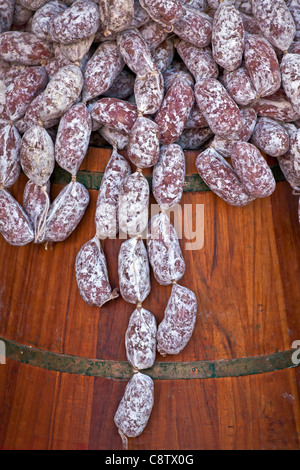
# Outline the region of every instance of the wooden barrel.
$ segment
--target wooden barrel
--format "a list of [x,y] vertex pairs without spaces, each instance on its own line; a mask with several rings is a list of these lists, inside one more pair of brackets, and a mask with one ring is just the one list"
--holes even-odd
[[[157,357],[155,365],[145,372],[154,379],[155,405],[146,429],[139,437],[129,439],[129,449],[167,450],[218,449],[300,449],[299,369],[292,359],[293,342],[300,339],[299,315],[300,311],[300,232],[297,209],[298,201],[273,160],[269,160],[278,183],[272,197],[257,200],[243,208],[231,207],[207,189],[197,174],[194,162],[197,153],[186,152],[187,170],[186,184],[182,204],[192,207],[193,220],[187,218],[184,224],[194,225],[197,205],[202,208],[204,236],[203,246],[196,250],[186,250],[185,229],[180,241],[187,267],[181,284],[195,291],[198,301],[198,314],[194,334],[185,349],[178,356]],[[75,258],[82,245],[95,235],[94,221],[97,193],[105,166],[111,153],[109,149],[90,148],[77,178],[89,188],[91,202],[79,226],[66,241],[46,247],[32,243],[24,247],[12,247],[0,238],[0,342],[6,353],[6,365],[0,365],[0,447],[4,449],[96,449],[119,450],[122,446],[113,418],[132,371],[126,360],[124,337],[133,307],[120,298],[106,304],[100,309],[85,304],[78,292],[74,269]],[[160,286],[152,276],[152,291],[144,303],[160,323],[172,288]],[[122,239],[104,241],[112,288],[118,286],[117,259]],[[71,178],[57,167],[52,179],[52,199]],[[26,177],[22,175],[12,189],[12,193],[21,203]]]

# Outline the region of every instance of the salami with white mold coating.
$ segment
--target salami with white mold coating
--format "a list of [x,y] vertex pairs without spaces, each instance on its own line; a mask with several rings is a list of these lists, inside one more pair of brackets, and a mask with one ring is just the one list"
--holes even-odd
[[15,121],[21,118],[25,113],[28,107],[35,97],[45,88],[48,81],[47,73],[44,67],[40,66],[33,67],[29,67],[22,71],[12,83],[6,88],[6,105],[7,111],[11,120]]
[[67,6],[59,0],[53,0],[46,3],[35,12],[32,19],[31,27],[32,31],[39,39],[47,41],[49,36],[48,33],[49,28],[52,21],[56,16],[66,10]]
[[53,42],[59,42],[65,44],[69,44],[73,42],[90,36],[96,33],[100,26],[100,18],[98,6],[93,2],[85,0],[77,0],[68,8],[53,18],[49,27],[49,34]]
[[244,59],[246,67],[257,94],[261,97],[271,95],[279,89],[281,84],[281,77],[278,60],[274,49],[265,37],[258,35],[248,34],[245,39]]
[[39,40],[34,34],[27,32],[11,31],[0,34],[0,58],[12,62],[19,64],[31,66],[34,65],[40,65],[44,59],[48,60],[53,56],[53,49],[51,44],[45,41]]
[[143,302],[150,293],[150,270],[147,252],[143,240],[140,238],[135,238],[133,239],[129,239],[123,242],[120,249],[118,257],[118,268],[120,292],[124,300],[129,303],[138,304],[138,302]]
[[88,149],[92,127],[92,123],[90,114],[85,104],[83,103],[77,103],[68,110],[63,116],[60,121],[55,142],[55,160],[61,167],[73,175],[76,175]]
[[45,240],[51,242],[60,242],[65,240],[76,228],[83,216],[89,203],[89,194],[87,189],[80,183],[76,181],[72,181],[67,185],[65,186],[53,202],[50,207],[46,223]]
[[52,78],[49,82],[46,88],[42,93],[39,102],[39,118],[43,121],[60,117],[74,104],[80,95],[83,84],[83,77],[81,69],[76,65],[71,64],[61,68]]
[[84,74],[83,100],[88,101],[105,93],[112,85],[117,76],[120,74],[124,66],[124,62],[119,52],[117,44],[115,41],[107,41],[100,44],[89,61],[87,63],[85,67]]
[[128,156],[135,165],[140,168],[145,168],[154,166],[158,162],[160,147],[160,142],[159,140],[160,134],[158,125],[153,121],[144,117],[138,117],[129,134],[128,149]]
[[0,192],[0,232],[8,243],[15,246],[23,246],[33,241],[34,237],[33,229],[29,219],[21,206],[10,193],[3,189]]
[[137,171],[125,178],[120,192],[119,207],[119,221],[120,229],[131,237],[135,237],[141,234],[146,229],[148,222],[149,201],[150,195],[149,185],[147,180],[144,175]]
[[84,244],[81,248],[77,255],[75,265],[76,278],[79,291],[84,301],[88,304],[93,306],[100,307],[109,300],[118,297],[117,292],[112,290],[109,280],[106,260],[105,255],[101,247],[100,241],[96,236]]
[[196,167],[199,174],[210,189],[218,196],[224,200],[229,204],[235,206],[244,206],[254,200],[254,198],[246,189],[231,166],[217,151],[212,148],[208,148],[200,153],[196,159]]
[[185,157],[182,148],[176,144],[173,144],[161,147],[159,160],[153,169],[152,186],[153,194],[157,202],[163,210],[167,210],[174,205],[180,202],[182,197],[185,180]]
[[115,238],[118,232],[119,228],[118,213],[119,215],[119,194],[125,178],[129,176],[131,172],[130,164],[125,158],[118,153],[114,148],[106,168],[101,183],[98,194],[95,216],[96,231],[98,238],[102,239],[109,238]]
[[155,278],[160,285],[171,285],[174,281],[178,281],[183,277],[185,270],[185,264],[176,232],[169,218],[165,213],[161,212],[161,213],[152,217],[149,222],[147,241],[147,246],[149,259],[153,272]]
[[180,77],[177,77],[168,90],[165,96],[161,106],[154,119],[160,130],[160,136],[162,144],[172,144],[177,140],[185,127],[188,118],[194,103],[194,93],[192,88],[185,80]]
[[195,325],[197,313],[197,299],[194,293],[188,288],[175,284],[172,288],[171,295],[164,313],[164,320],[158,325],[157,338],[157,349],[160,354],[164,356],[168,354],[174,355],[180,353],[184,348],[186,346],[192,335]]
[[125,391],[114,417],[114,421],[121,435],[129,437],[136,437],[142,433],[146,426],[150,417],[154,403],[154,384],[152,379],[147,375],[139,372],[134,374],[126,386]]
[[230,5],[227,3],[222,3],[218,8],[214,16],[212,34],[212,51],[214,59],[218,64],[226,70],[231,71],[235,69],[241,65],[244,49],[244,28],[242,19],[239,12],[234,5]]
[[41,186],[45,185],[48,181],[54,169],[55,163],[53,142],[50,136],[44,128],[39,126],[35,126],[26,131],[22,138],[20,153],[21,164],[24,172],[29,179],[35,183]]
[[156,343],[157,327],[156,320],[153,314],[144,308],[136,308],[130,317],[128,327],[125,336],[125,343],[127,359],[134,368],[138,370],[146,369],[152,367],[155,361],[156,353]]
[[20,157],[21,137],[17,129],[14,125],[7,124],[0,129],[0,185],[1,185],[7,188],[13,185],[17,180],[20,174],[21,170],[20,161]]
[[260,198],[270,196],[274,191],[276,187],[276,183],[272,172],[265,159],[258,149],[252,144],[248,142],[237,142],[233,145],[231,159],[233,167],[239,178],[242,182],[246,189],[253,197]]
[[195,95],[198,106],[206,118],[207,122],[213,133],[221,136],[225,136],[230,139],[235,139],[243,126],[242,116],[238,106],[230,96],[225,88],[217,79],[209,78],[196,83],[195,88]]

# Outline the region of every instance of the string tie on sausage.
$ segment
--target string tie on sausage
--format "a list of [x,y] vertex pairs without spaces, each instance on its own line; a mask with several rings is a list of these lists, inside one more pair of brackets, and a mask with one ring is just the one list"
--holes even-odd
[[163,28],[163,30],[167,33],[173,33],[174,29],[174,25],[172,23],[171,28],[170,30],[166,28]]
[[178,284],[177,283],[177,282],[174,278],[172,281],[173,286],[174,285]]
[[136,305],[137,307],[137,309],[142,309],[142,302],[140,301],[138,301]]
[[143,174],[143,170],[141,168],[137,167],[136,169],[136,173],[137,172],[141,174]]
[[146,80],[151,77],[154,76],[154,77],[158,75],[158,70],[150,70],[144,75],[137,75],[137,78],[140,80]]
[[72,175],[72,179],[71,180],[72,182],[76,182],[77,180],[77,179],[76,175]]
[[126,450],[128,450],[128,440],[126,436],[119,427],[118,429],[118,432],[122,440],[123,449]]
[[4,184],[2,182],[0,185],[0,191],[4,190],[5,188]]
[[[41,187],[41,189],[44,194],[46,199],[46,203],[42,214],[39,221],[38,225],[35,224],[35,243],[38,243],[41,236],[41,240],[44,237],[46,229],[46,225],[47,217],[50,205],[50,201],[49,196],[47,190],[47,186],[45,185]],[[47,248],[45,245],[45,249],[47,250]]]

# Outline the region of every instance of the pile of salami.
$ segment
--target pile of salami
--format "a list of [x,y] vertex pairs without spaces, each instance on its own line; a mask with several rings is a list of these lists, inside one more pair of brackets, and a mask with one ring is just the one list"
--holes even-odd
[[[185,263],[176,232],[167,214],[168,210],[181,201],[185,179],[185,149],[200,151],[195,162],[199,175],[216,195],[231,205],[243,206],[273,193],[277,185],[264,155],[275,157],[294,194],[300,193],[300,0],[294,0],[29,0],[2,0],[0,7],[0,232],[9,244],[20,246],[30,243],[63,242],[77,227],[89,203],[89,191],[75,178],[95,133],[113,149],[100,186],[95,214],[95,237],[84,244],[77,255],[75,269],[79,292],[86,303],[98,307],[120,296],[134,306],[125,337],[127,358],[132,367],[132,375],[115,415],[115,423],[126,448],[127,438],[141,435],[149,419],[154,401],[154,383],[145,371],[154,365],[157,350],[162,356],[178,354],[186,346],[192,335],[197,315],[197,300],[194,292],[178,284],[185,272]],[[157,283],[173,287],[162,321],[157,327],[155,316],[141,305],[151,292],[150,275],[151,268]],[[111,288],[109,270],[100,240],[117,237],[120,230],[127,235],[118,255],[119,290]],[[70,173],[71,181],[54,200],[50,200],[50,180],[56,165]],[[18,180],[21,169],[28,178],[21,206],[7,190]],[[152,191],[160,211],[149,220],[149,184],[143,173],[145,168],[152,168]],[[119,153],[126,149],[126,158]]]

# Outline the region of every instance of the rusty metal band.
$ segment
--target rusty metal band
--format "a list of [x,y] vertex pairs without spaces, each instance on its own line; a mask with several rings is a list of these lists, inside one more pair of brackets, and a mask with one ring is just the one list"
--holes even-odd
[[[103,172],[100,172],[83,170],[77,173],[77,180],[81,183],[88,189],[95,190],[99,190],[103,175]],[[190,174],[185,177],[186,183],[184,187],[184,192],[201,192],[210,191],[210,189],[203,181],[198,174]],[[71,181],[71,174],[59,167],[56,167],[52,175],[51,180],[52,183],[61,185],[65,186],[67,184]],[[277,183],[278,182],[285,181],[285,178],[278,164],[270,167]],[[145,175],[148,181],[151,191],[152,183],[152,175]]]
[[[295,349],[283,351],[277,351],[265,355],[244,357],[232,359],[226,359],[203,361],[181,362],[156,362],[152,368],[142,371],[155,380],[173,380],[214,378],[234,377],[264,373],[290,368],[298,366],[292,362],[292,355]],[[109,379],[128,380],[132,375],[133,371],[131,365],[126,361],[122,361],[95,359],[64,354],[40,349],[19,343],[0,337],[0,340],[4,342],[5,348],[6,358],[10,359],[19,363],[30,365],[53,371],[87,376],[100,377]]]

